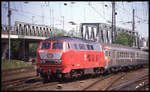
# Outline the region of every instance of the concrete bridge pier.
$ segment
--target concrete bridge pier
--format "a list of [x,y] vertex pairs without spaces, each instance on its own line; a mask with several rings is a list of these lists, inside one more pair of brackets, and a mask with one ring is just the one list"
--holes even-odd
[[29,42],[28,41],[24,39],[24,40],[20,42],[20,46],[19,55],[19,59],[26,61],[30,60],[29,59]]
[[2,43],[1,47],[2,53],[1,51],[2,59],[6,59],[7,57],[8,46],[8,42],[7,41],[9,40],[2,40],[2,41],[1,45]]

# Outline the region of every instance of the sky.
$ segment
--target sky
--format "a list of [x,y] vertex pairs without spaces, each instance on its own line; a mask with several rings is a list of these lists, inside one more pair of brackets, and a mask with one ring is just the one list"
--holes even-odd
[[[102,23],[111,24],[112,16],[112,2],[110,1],[89,1],[61,1],[42,1],[44,2],[36,1],[24,1],[26,2],[20,1],[12,1],[14,2],[10,2],[10,7],[12,12],[11,19],[11,25],[14,25],[15,21],[19,21],[23,22],[36,24],[43,25],[47,25],[52,27],[56,27],[62,29],[64,28],[67,31],[73,29],[77,30],[79,28],[79,24],[82,23]],[[149,35],[149,28],[148,23],[149,17],[148,2],[144,1],[125,2],[119,1],[120,2],[115,2],[115,8],[117,13],[116,18],[116,26],[132,30],[132,23],[131,23],[133,19],[133,9],[135,9],[135,31],[137,31],[141,37],[148,37]],[[7,11],[8,13],[8,2],[4,1],[1,4],[2,9],[1,14],[2,24],[8,24]],[[72,21],[78,25],[72,25],[68,22]]]

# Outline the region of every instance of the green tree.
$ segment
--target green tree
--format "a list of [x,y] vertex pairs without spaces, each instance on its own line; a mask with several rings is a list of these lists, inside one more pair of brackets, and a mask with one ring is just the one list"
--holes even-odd
[[118,34],[115,39],[114,43],[117,44],[121,44],[126,46],[130,46],[130,48],[133,44],[133,42],[135,42],[134,36],[131,35],[126,32],[122,32]]
[[55,28],[54,29],[52,33],[53,35],[58,36],[64,36],[68,33],[66,31],[61,29]]

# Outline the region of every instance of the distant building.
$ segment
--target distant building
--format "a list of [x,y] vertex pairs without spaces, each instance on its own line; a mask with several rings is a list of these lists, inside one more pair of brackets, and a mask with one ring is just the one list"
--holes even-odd
[[135,42],[133,43],[133,47],[134,47],[138,48],[139,46],[138,47],[139,41],[139,36],[138,32],[123,28],[119,27],[114,28],[117,30],[113,31],[112,30],[112,26],[110,24],[102,23],[81,23],[80,26],[81,36],[82,38],[94,40],[98,42],[105,43],[109,43],[111,44],[114,40],[117,35],[121,32],[126,32],[130,34],[131,35],[135,36]]
[[148,38],[144,38],[142,37],[139,42],[139,47],[148,47],[148,42],[149,44]]
[[145,51],[149,51],[149,38],[142,38],[144,37],[140,38],[139,45],[139,47],[140,49]]

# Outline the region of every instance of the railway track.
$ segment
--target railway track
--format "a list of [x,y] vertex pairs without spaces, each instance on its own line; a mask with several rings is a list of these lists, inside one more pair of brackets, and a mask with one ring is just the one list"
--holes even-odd
[[[124,77],[129,73],[133,72],[137,70],[141,70],[143,68],[140,69],[132,70],[124,72],[120,72],[116,74],[112,74],[105,76],[101,76],[100,79],[99,79],[86,87],[82,89],[82,91],[91,90],[114,90],[112,89],[111,89],[114,84],[118,81]],[[148,83],[147,82],[148,81],[142,82],[146,84],[144,86],[146,87]],[[143,88],[144,87],[139,87],[139,89]],[[109,80],[109,82],[107,81],[104,80]],[[103,85],[106,84],[108,85]],[[101,87],[102,86],[104,87]]]
[[19,78],[19,80],[8,82],[5,84],[3,84],[5,90],[15,90],[19,91],[22,90],[22,91],[26,90],[30,90],[43,87],[55,85],[59,83],[59,82],[54,81],[54,82],[43,83],[43,80],[41,78],[34,76],[35,77],[25,78],[23,80],[23,77],[21,81]]
[[112,90],[145,90],[148,86],[149,84],[148,79],[148,75],[145,75],[141,77],[134,80],[129,81],[122,84],[118,86],[111,89]]
[[28,86],[32,83],[29,83],[29,81],[34,80],[39,81],[39,78],[35,76],[26,76],[28,77],[23,77],[16,79],[6,81],[2,82],[2,85],[3,89],[7,90],[11,90],[23,87],[24,86]]
[[[86,87],[82,89],[82,91],[91,90],[106,90],[112,86],[114,82],[118,81],[119,79],[126,75],[126,73],[120,72],[122,73],[114,74],[110,74],[106,76],[102,76],[96,81]],[[101,86],[103,82],[107,82],[104,80],[108,80],[108,79],[112,81],[109,81],[109,85],[106,85],[105,88],[101,88],[100,86]]]
[[[51,86],[56,86],[57,88],[57,84],[63,84],[63,87],[65,87],[66,83],[68,83],[68,81],[66,82],[58,82],[58,80],[53,80],[47,83],[43,83],[43,79],[34,75],[30,76],[29,76],[21,78],[19,76],[19,78],[7,81],[3,81],[2,84],[2,89],[5,90],[16,90],[23,91],[30,90],[43,89],[47,88]],[[118,81],[128,73],[130,72],[134,72],[134,69],[133,71],[125,72],[119,72],[114,74],[102,75],[100,77],[96,77],[96,78],[93,83],[92,81],[91,84],[90,84],[85,87],[84,85],[81,89],[82,91],[91,90],[110,90],[110,89],[114,83]],[[71,81],[70,79],[69,83],[75,82],[78,83],[75,81]],[[146,87],[146,82],[144,82],[145,84]],[[88,77],[87,79],[89,79]]]

